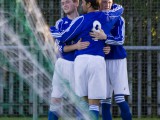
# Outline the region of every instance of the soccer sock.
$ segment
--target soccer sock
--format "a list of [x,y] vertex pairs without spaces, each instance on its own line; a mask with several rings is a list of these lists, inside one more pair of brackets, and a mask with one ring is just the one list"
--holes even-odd
[[48,118],[48,120],[58,120],[58,116],[56,112],[54,111],[49,111]]
[[92,120],[99,120],[99,106],[97,105],[89,105],[89,111],[92,113],[90,114],[94,116],[93,117],[94,119]]
[[111,102],[111,98],[107,98],[106,100],[101,100],[102,112],[102,120],[112,120],[111,111],[110,113]]
[[119,107],[120,107],[122,120],[132,120],[132,116],[130,112],[128,103],[125,101],[124,95],[116,95],[115,98],[115,100]]
[[76,111],[76,120],[82,120],[83,118],[82,114],[81,113],[77,108]]
[[61,103],[53,103],[55,104],[51,103],[50,105],[48,117],[48,120],[58,120],[59,116],[60,113]]
[[[78,108],[76,108],[76,117],[77,115],[76,120],[84,120],[84,118],[82,114],[80,109]],[[80,100],[80,106],[78,107],[84,108],[88,108],[88,103],[84,100]]]

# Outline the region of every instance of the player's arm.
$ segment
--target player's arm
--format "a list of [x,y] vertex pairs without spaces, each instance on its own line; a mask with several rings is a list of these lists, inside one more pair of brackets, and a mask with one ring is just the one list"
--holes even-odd
[[125,22],[123,18],[121,17],[116,23],[114,28],[112,29],[111,34],[107,35],[107,40],[105,42],[106,44],[117,45],[123,45],[124,44],[125,36]]
[[109,30],[111,30],[113,26],[117,21],[123,13],[124,9],[121,5],[116,4],[112,5],[115,6],[111,9],[113,10],[106,11],[102,11],[105,13],[106,17],[106,19],[102,18],[105,20],[107,20],[105,21],[109,24],[106,24],[106,28]]
[[62,44],[59,40],[55,39],[55,42],[56,46],[61,54],[62,53],[63,53],[64,46],[65,46],[63,42]]
[[106,44],[117,45],[122,45],[124,44],[125,36],[125,22],[123,18],[121,17],[116,23],[114,28],[111,30],[111,34],[107,34],[107,36],[102,29],[99,29],[99,32],[96,31],[90,32],[90,36],[92,36],[94,40],[95,39],[102,40],[106,40],[105,42]]
[[70,25],[65,31],[62,32],[58,31],[55,27],[54,29],[51,33],[53,37],[58,39],[59,41],[64,42],[72,40],[81,32],[81,29],[83,25],[82,26],[84,18],[85,17],[81,16],[79,17],[78,17],[72,21]]
[[100,29],[98,31],[94,31],[90,32],[90,36],[94,38],[91,39],[96,40],[107,40],[107,36],[102,29],[98,28]]
[[72,45],[67,45],[63,47],[63,51],[66,52],[70,52],[75,50],[79,50],[86,49],[89,45],[90,43],[86,41],[87,42],[81,42],[81,38],[78,42]]
[[[89,45],[90,43],[86,41],[87,42],[81,42],[81,40],[78,41],[78,42],[72,45],[64,45],[66,44],[61,41],[58,41],[57,43],[59,50],[61,53],[66,52],[70,52],[76,50],[86,49]],[[52,34],[55,38],[60,38],[61,37],[60,32],[60,28],[63,21],[61,19],[57,21],[55,26],[50,27],[50,30]],[[72,22],[71,24],[73,24]],[[63,39],[62,37],[61,39]]]
[[[62,32],[61,27],[63,23],[63,21],[64,20],[60,19],[57,21],[56,22],[55,26],[51,26],[50,29],[50,30],[52,37],[54,37],[56,40],[58,37],[60,32]],[[54,35],[55,36],[52,35],[53,33]]]
[[111,49],[109,45],[108,45],[104,47],[103,50],[106,55],[109,54],[109,53]]
[[112,7],[112,9],[107,11],[105,10],[102,11],[104,12],[110,16],[115,17],[113,16],[117,17],[115,16],[121,16],[123,14],[124,8],[123,9],[122,5],[117,4],[113,4]]

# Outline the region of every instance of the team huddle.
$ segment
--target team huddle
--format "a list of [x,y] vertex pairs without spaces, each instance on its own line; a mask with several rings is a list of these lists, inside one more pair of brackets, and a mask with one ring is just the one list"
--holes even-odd
[[[124,120],[131,120],[132,118],[129,108],[128,104],[125,100],[125,95],[129,95],[129,89],[128,84],[126,52],[123,47],[125,36],[125,24],[124,20],[122,16],[124,10],[122,6],[117,4],[113,4],[113,0],[82,0],[82,4],[81,6],[84,13],[83,15],[79,16],[77,9],[79,5],[79,0],[61,0],[61,6],[66,16],[57,21],[55,26],[51,27],[50,30],[52,35],[56,40],[59,50],[61,53],[61,57],[56,61],[52,84],[53,87],[51,95],[51,102],[49,111],[48,120],[58,120],[61,115],[60,112],[60,108],[64,92],[62,82],[61,84],[62,79],[68,80],[69,85],[76,95],[86,100],[88,104],[88,108],[90,112],[94,117],[95,120],[99,120],[99,105],[101,102],[102,112],[102,120],[112,120],[112,116],[110,111],[112,98],[112,94],[114,93],[114,98],[121,111],[121,118]],[[76,120],[84,120],[83,115],[78,114]]]

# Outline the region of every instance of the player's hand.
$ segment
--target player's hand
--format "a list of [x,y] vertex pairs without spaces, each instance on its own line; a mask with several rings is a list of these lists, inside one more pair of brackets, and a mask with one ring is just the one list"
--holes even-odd
[[110,46],[107,46],[103,48],[104,53],[107,55],[110,51],[111,50]]
[[87,42],[81,42],[82,39],[81,39],[76,43],[76,47],[78,51],[79,50],[85,49],[89,46],[90,42],[85,41]]
[[94,37],[91,39],[96,40],[106,40],[107,38],[107,36],[102,29],[98,29],[98,31],[96,31],[90,32],[90,36]]

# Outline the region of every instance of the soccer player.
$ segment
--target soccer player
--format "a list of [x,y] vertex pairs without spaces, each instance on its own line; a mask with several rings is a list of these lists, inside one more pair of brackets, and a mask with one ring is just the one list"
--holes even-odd
[[[128,104],[125,100],[125,95],[129,95],[128,77],[127,74],[127,64],[126,55],[127,57],[126,51],[123,46],[125,38],[125,22],[123,18],[124,17],[120,17],[116,23],[111,31],[111,33],[106,35],[103,31],[104,30],[99,30],[102,32],[97,33],[95,32],[91,33],[91,36],[96,38],[94,39],[101,39],[106,40],[106,44],[110,46],[112,48],[111,49],[110,53],[106,55],[106,70],[107,77],[106,82],[107,80],[107,87],[106,85],[107,91],[107,99],[101,101],[102,109],[102,116],[103,120],[112,120],[112,118],[110,110],[111,104],[111,100],[113,92],[114,90],[114,98],[119,107],[121,111],[121,116],[123,120],[130,120],[132,119]],[[114,7],[113,0],[102,0],[101,5],[101,10],[112,10]]]
[[[55,65],[55,71],[53,77],[52,85],[53,87],[51,95],[51,102],[49,111],[48,120],[58,120],[58,119],[60,115],[61,101],[64,94],[63,80],[68,80],[70,86],[73,91],[74,89],[74,68],[73,63],[75,56],[75,50],[86,49],[89,44],[89,42],[81,42],[81,40],[78,41],[78,42],[74,40],[75,41],[71,41],[63,43],[58,41],[57,42],[60,51],[62,56],[62,58],[58,58]],[[79,4],[79,0],[61,0],[62,9],[66,15],[67,16],[61,19],[56,22],[56,28],[60,31],[67,29],[73,19],[79,16],[77,9]],[[51,32],[53,27],[50,28]]]
[[100,0],[82,0],[82,7],[83,11],[87,13],[87,14],[81,16],[72,21],[71,25],[64,32],[60,33],[53,33],[52,35],[57,38],[60,40],[58,41],[64,42],[69,41],[75,38],[82,38],[82,41],[89,41],[90,45],[85,49],[76,51],[76,55],[77,55],[74,63],[75,77],[75,91],[78,96],[83,97],[88,96],[89,104],[89,109],[94,115],[96,120],[98,120],[99,114],[99,100],[101,99],[105,99],[106,97],[106,81],[103,80],[106,79],[106,66],[104,58],[105,55],[103,51],[103,48],[105,44],[104,41],[98,40],[93,40],[89,33],[92,29],[94,31],[99,30],[96,28],[102,28],[107,33],[109,33],[112,27],[118,18],[122,13],[123,12],[123,8],[117,4],[117,8],[115,10],[108,12],[100,12],[98,11],[100,4]]

